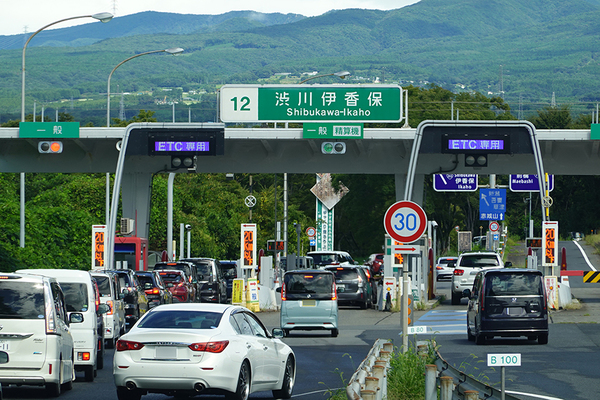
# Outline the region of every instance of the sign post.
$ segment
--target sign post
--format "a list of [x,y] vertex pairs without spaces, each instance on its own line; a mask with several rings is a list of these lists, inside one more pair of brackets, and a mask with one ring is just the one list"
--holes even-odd
[[521,366],[521,353],[515,353],[513,354],[487,354],[487,367],[494,367],[501,366],[501,400],[505,400],[505,366]]

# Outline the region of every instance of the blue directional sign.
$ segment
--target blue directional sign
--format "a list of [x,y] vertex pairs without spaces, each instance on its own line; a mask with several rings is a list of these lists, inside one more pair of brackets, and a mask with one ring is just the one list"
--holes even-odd
[[478,174],[434,174],[433,186],[435,190],[440,192],[447,191],[469,191],[473,192],[477,190],[478,186]]
[[[517,174],[515,175],[510,175],[510,179],[509,186],[511,191],[516,192],[534,192],[539,191],[539,182],[538,175],[529,174]],[[549,191],[552,191],[554,186],[554,175],[548,175],[548,181]]]
[[506,189],[480,189],[480,206],[479,208],[480,220],[504,220],[506,209]]

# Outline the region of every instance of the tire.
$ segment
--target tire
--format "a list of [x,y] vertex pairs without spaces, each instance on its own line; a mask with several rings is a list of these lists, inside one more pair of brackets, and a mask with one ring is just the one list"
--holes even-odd
[[283,329],[284,338],[285,337],[289,337],[290,333],[290,330],[288,329]]
[[369,303],[368,299],[365,299],[364,301],[360,303],[360,309],[367,309],[368,307],[368,303]]
[[461,299],[462,297],[460,293],[451,292],[451,304],[454,305],[460,305]]
[[250,384],[251,372],[247,361],[244,361],[241,367],[240,372],[238,378],[236,392],[234,393],[230,393],[228,397],[229,400],[247,400],[249,396],[250,392]]
[[94,380],[95,374],[95,370],[93,365],[88,365],[90,366],[85,366],[84,375],[84,377],[85,381],[89,382],[93,382]]
[[475,341],[475,335],[473,335],[467,321],[467,336],[469,341]]
[[475,337],[475,341],[477,345],[484,345],[486,341],[485,338],[485,336],[481,334],[477,334]]
[[548,342],[548,334],[542,334],[540,335],[539,335],[537,339],[538,339],[538,344],[542,345],[546,345]]
[[339,330],[336,328],[335,328],[331,330],[331,336],[333,337],[337,337],[339,333]]
[[288,356],[285,367],[282,385],[281,389],[272,391],[274,398],[281,399],[291,399],[295,381],[295,365],[294,360],[292,356]]
[[128,390],[127,388],[123,387],[117,387],[117,396],[118,400],[140,400],[142,395],[141,391],[137,390],[138,389],[132,390]]

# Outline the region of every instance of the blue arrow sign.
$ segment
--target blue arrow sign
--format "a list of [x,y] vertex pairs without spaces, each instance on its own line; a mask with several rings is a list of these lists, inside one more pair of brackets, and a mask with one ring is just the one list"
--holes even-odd
[[480,220],[490,220],[495,221],[500,220],[504,220],[504,216],[506,211],[506,189],[480,189],[480,206],[479,208]]
[[433,182],[434,190],[439,191],[476,191],[478,186],[478,174],[434,174],[434,180]]
[[[509,187],[512,192],[535,192],[539,191],[539,182],[538,175],[529,174],[518,174],[516,175],[510,175]],[[548,175],[548,181],[549,191],[552,191],[554,186],[554,175]]]

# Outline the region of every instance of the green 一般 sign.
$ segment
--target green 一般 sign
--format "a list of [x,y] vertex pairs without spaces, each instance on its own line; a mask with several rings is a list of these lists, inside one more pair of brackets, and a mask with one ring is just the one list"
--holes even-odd
[[45,138],[43,139],[79,138],[79,132],[80,126],[79,122],[19,122],[19,137],[22,138]]
[[303,138],[308,139],[363,139],[363,128],[364,124],[342,123],[303,123]]
[[219,111],[221,122],[264,122],[275,121],[298,122],[397,122],[403,120],[402,103],[402,88],[397,85],[224,85],[220,90]]

